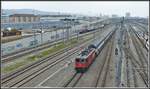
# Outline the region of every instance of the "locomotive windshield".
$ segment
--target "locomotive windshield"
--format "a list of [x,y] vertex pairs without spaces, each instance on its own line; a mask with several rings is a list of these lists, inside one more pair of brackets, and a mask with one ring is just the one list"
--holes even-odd
[[95,48],[96,50],[96,46],[92,44],[88,46],[89,50],[91,48]]
[[81,56],[89,55],[88,54],[88,50],[87,49],[81,52]]
[[80,62],[80,59],[76,59],[76,62]]

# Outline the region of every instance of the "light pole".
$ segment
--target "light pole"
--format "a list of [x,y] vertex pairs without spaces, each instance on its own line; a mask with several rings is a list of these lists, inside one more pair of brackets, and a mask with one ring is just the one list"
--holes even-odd
[[70,35],[68,36],[71,36],[72,39],[72,34],[74,30],[74,26],[73,19],[70,19]]
[[34,29],[34,42],[36,41],[36,37],[35,36],[36,36],[35,31]]
[[63,41],[65,44],[65,27],[63,27]]
[[[95,31],[93,31],[93,40],[95,40]],[[89,30],[94,29],[94,24],[91,24],[91,26],[89,26],[93,28],[90,28],[91,29]]]
[[67,19],[66,17],[67,27],[67,40],[69,40],[70,32],[70,28],[72,28],[68,25],[71,25],[71,19]]
[[77,26],[76,28],[74,24],[74,27],[77,38],[77,43],[78,41],[78,39],[79,33],[77,29]]
[[69,21],[67,19],[67,40],[69,40],[69,29],[70,31],[69,26]]
[[[34,34],[33,35],[33,41],[32,42],[34,43],[30,43],[34,45],[34,48],[37,42],[36,37],[36,29],[35,31],[36,27],[35,23],[32,27],[32,30]],[[34,30],[33,31],[33,29],[34,29]]]
[[43,29],[42,28],[43,26],[40,22],[40,26],[41,32],[40,30],[41,36],[41,45],[43,42],[43,36],[42,32],[43,34]]
[[41,23],[42,25],[41,21],[39,25],[40,27],[41,32],[40,30],[41,37],[41,45],[42,43],[42,27]]
[[52,41],[53,37],[52,35],[54,34],[52,34],[54,27],[52,27],[50,32],[51,38]]
[[[50,29],[48,25],[46,26],[47,32],[48,33],[50,33],[49,29]],[[50,42],[50,40],[49,38],[47,42]],[[52,36],[50,35],[49,35],[50,37]]]
[[[55,31],[55,43],[57,40],[57,31],[56,26],[53,26],[53,27]],[[56,44],[55,45],[56,47]]]

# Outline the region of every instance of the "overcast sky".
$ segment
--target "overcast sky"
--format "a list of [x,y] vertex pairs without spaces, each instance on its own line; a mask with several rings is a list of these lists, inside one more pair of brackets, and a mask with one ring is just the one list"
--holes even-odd
[[82,1],[2,1],[2,9],[33,9],[45,11],[54,12],[62,12],[73,13],[77,13],[87,15],[99,15],[101,13],[107,15],[109,15],[116,14],[120,16],[124,16],[126,12],[130,12],[132,16],[136,16],[145,17],[149,16],[149,2],[147,1],[114,1]]

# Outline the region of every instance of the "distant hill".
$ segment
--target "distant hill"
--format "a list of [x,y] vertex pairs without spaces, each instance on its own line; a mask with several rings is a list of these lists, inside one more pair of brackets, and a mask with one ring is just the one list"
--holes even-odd
[[54,12],[48,12],[36,10],[30,9],[2,9],[2,14],[8,15],[17,14],[29,14],[42,15],[56,15],[63,14],[63,15],[66,13]]

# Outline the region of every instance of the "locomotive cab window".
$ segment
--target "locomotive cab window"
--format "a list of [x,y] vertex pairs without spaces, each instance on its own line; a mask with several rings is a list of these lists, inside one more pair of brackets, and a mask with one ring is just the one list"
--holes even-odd
[[81,62],[84,63],[85,61],[85,59],[81,59]]
[[82,56],[87,55],[88,55],[88,50],[86,50],[81,53]]
[[76,59],[76,62],[80,62],[80,59]]

